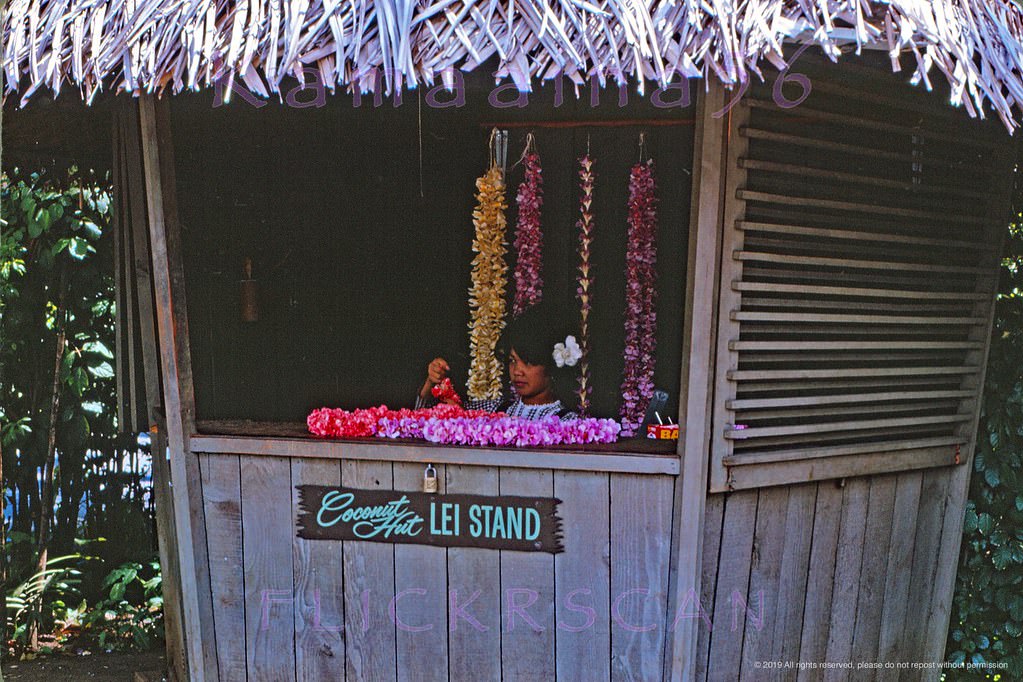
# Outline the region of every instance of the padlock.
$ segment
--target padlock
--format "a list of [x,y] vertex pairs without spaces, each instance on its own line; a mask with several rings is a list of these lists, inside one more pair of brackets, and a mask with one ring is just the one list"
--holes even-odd
[[423,492],[434,494],[438,492],[438,481],[436,469],[430,464],[428,464],[424,473],[423,488]]

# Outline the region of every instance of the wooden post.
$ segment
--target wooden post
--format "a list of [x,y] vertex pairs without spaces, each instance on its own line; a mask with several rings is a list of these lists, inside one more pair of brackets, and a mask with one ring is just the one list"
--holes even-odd
[[[988,213],[992,236],[1001,247],[987,259],[986,265],[994,281],[994,292],[989,307],[987,324],[984,328],[983,348],[978,359],[981,370],[978,376],[977,398],[973,408],[973,417],[966,429],[966,454],[962,463],[952,472],[946,496],[944,516],[938,551],[938,566],[932,590],[924,646],[925,660],[943,661],[948,632],[963,532],[963,523],[976,445],[994,318],[1001,256],[1003,250],[1011,205],[1014,176],[1014,161],[1018,156],[1019,138],[1007,141],[995,158],[999,161],[998,166],[1005,174],[1001,191],[994,193]],[[936,671],[931,679],[939,677]]]
[[714,357],[721,241],[722,190],[727,118],[713,116],[724,108],[728,94],[720,83],[709,78],[709,90],[698,97],[694,149],[693,177],[685,317],[683,333],[682,392],[679,419],[685,430],[680,435],[681,474],[676,478],[670,573],[667,654],[665,658],[665,679],[689,681],[694,679],[700,618],[677,617],[683,605],[700,612],[699,600],[711,430]]
[[[115,176],[118,180],[120,236],[125,245],[124,250],[132,256],[124,263],[124,305],[131,305],[133,288],[137,295],[137,310],[135,316],[139,321],[138,331],[141,335],[146,403],[148,411],[145,428],[150,433],[152,460],[152,482],[156,508],[158,547],[163,577],[163,600],[165,624],[167,664],[173,680],[187,680],[187,665],[180,595],[181,587],[181,567],[178,556],[169,468],[166,456],[167,450],[166,426],[161,391],[158,338],[154,310],[146,200],[143,182],[139,119],[137,105],[132,100],[117,113],[115,131]],[[128,343],[134,345],[134,326],[127,326]],[[126,362],[123,370],[134,372],[134,364]]]
[[213,627],[213,613],[198,457],[190,451],[189,439],[194,430],[194,400],[179,229],[175,193],[173,153],[168,116],[168,104],[150,95],[138,98],[143,168],[147,203],[154,297],[166,419],[166,435],[169,448],[174,515],[181,582],[181,611],[183,616],[189,677],[193,682],[218,679]]

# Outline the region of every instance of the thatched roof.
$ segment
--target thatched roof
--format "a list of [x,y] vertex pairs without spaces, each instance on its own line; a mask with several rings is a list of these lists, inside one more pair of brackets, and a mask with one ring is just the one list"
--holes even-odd
[[951,85],[952,100],[977,116],[987,101],[1011,129],[1023,110],[1023,10],[1012,0],[892,0],[884,4],[860,0],[8,0],[4,16],[3,67],[10,86],[25,99],[42,87],[56,91],[69,82],[88,100],[99,90],[174,91],[207,87],[225,77],[238,76],[257,95],[278,91],[285,76],[303,77],[303,67],[315,69],[324,83],[347,85],[358,79],[363,89],[373,83],[372,69],[383,69],[387,88],[450,81],[452,69],[472,69],[495,55],[501,64],[498,76],[509,76],[524,90],[533,78],[550,78],[562,73],[579,84],[592,75],[622,83],[628,80],[667,82],[674,77],[715,76],[728,85],[747,81],[764,59],[781,65],[781,43],[785,38],[815,41],[834,59],[843,44],[882,46],[890,52],[894,69],[899,70],[899,55],[908,56],[916,79],[928,84],[938,71]]

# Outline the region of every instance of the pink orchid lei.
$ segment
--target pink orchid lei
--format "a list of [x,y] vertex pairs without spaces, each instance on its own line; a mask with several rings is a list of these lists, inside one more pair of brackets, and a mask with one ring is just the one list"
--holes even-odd
[[654,389],[654,378],[656,335],[656,258],[657,204],[652,160],[633,166],[630,176],[628,211],[629,230],[626,263],[625,370],[621,389],[623,400],[621,411],[622,436],[633,436],[641,425]]
[[591,308],[591,296],[593,281],[591,273],[591,246],[594,221],[592,211],[593,192],[595,176],[592,158],[588,154],[579,160],[580,168],[579,172],[581,193],[580,202],[580,219],[576,222],[579,233],[579,248],[578,252],[580,257],[579,274],[577,281],[577,297],[580,302],[580,330],[579,345],[582,353],[576,394],[578,398],[578,412],[583,415],[588,414],[590,403],[589,397],[592,390],[588,360],[588,356],[590,348],[588,319]]
[[322,408],[312,411],[307,418],[307,425],[309,432],[317,436],[329,438],[353,438],[377,436],[382,420],[398,421],[405,420],[467,418],[486,417],[497,418],[504,413],[494,413],[481,410],[467,410],[457,405],[441,404],[431,408],[392,410],[385,405],[348,411],[340,408]]
[[525,157],[525,177],[518,189],[516,200],[518,208],[516,234],[513,244],[517,251],[517,259],[514,272],[515,292],[512,310],[514,318],[542,300],[542,253],[543,237],[541,227],[541,209],[543,201],[543,182],[539,154],[530,151]]
[[583,419],[563,421],[554,415],[537,421],[477,410],[465,410],[455,405],[440,405],[433,408],[414,410],[407,409],[391,410],[384,406],[350,411],[328,408],[315,409],[306,420],[311,434],[326,438],[356,438],[363,437],[423,439],[430,442],[455,445],[498,446],[527,447],[615,442],[620,431],[619,423],[609,419]]

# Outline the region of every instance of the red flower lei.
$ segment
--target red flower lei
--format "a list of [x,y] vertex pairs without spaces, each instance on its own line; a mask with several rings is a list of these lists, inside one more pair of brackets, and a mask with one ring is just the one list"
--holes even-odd
[[539,155],[533,151],[525,155],[525,177],[518,189],[516,200],[518,208],[516,234],[513,244],[517,251],[517,258],[514,272],[515,292],[512,310],[514,318],[542,300],[542,253],[543,237],[541,229],[541,208],[543,200],[543,183]]

